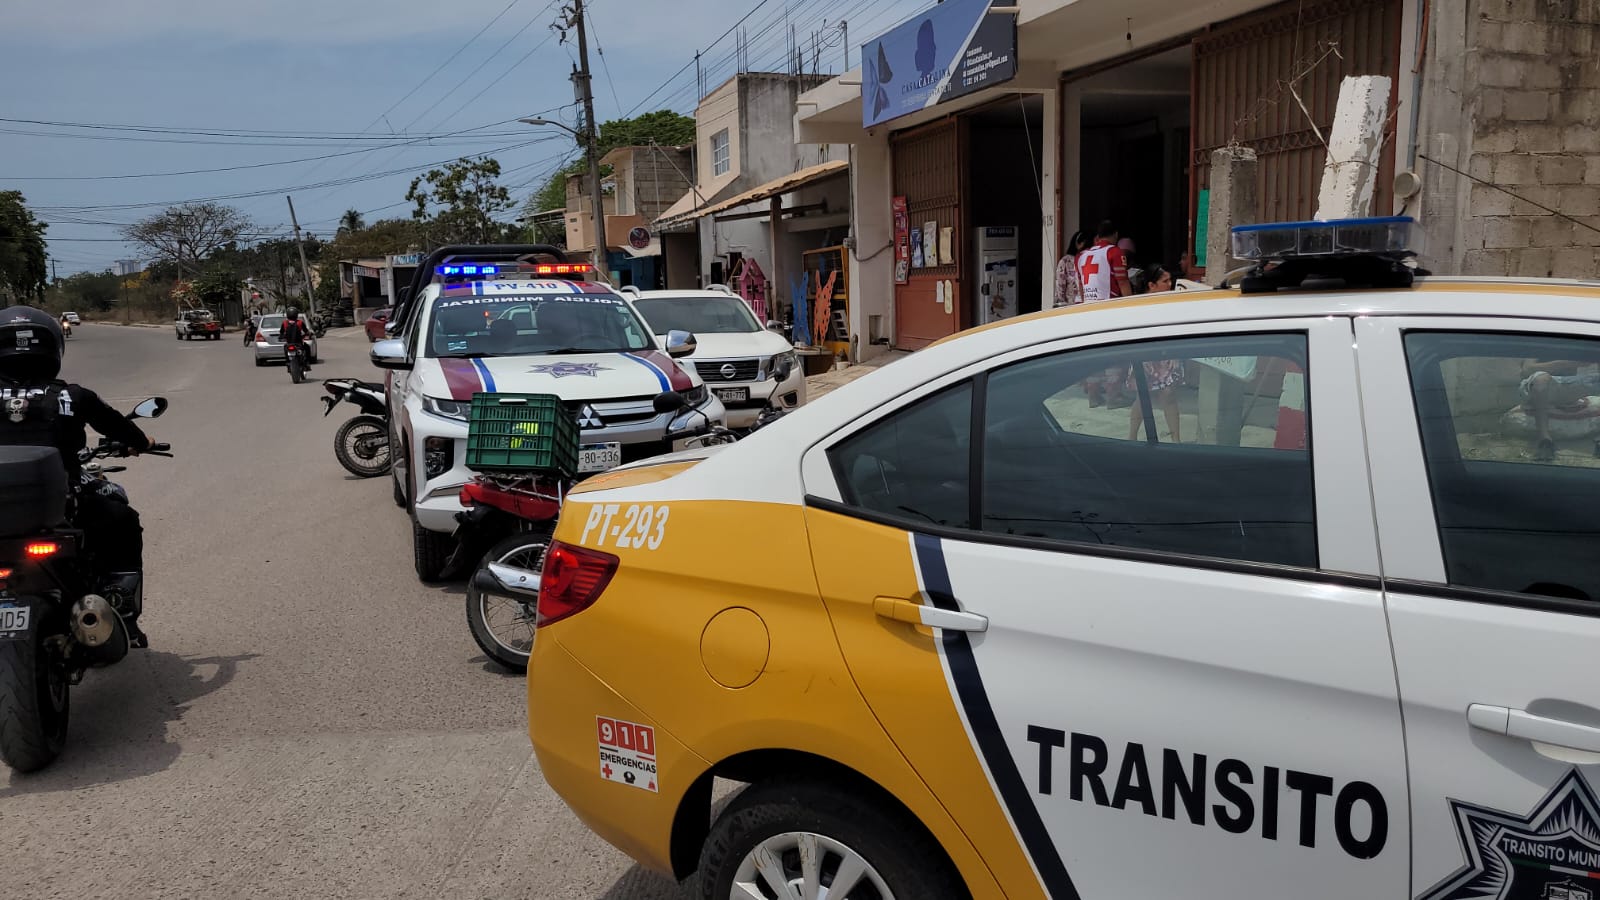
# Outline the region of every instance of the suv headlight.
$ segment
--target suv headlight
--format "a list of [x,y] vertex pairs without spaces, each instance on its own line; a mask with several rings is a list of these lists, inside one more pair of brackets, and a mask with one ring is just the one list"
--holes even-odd
[[781,382],[787,379],[799,363],[797,354],[792,351],[775,355],[769,360],[768,370],[773,373],[774,379]]
[[702,383],[682,393],[689,408],[696,408],[707,402],[709,395],[709,390],[705,384]]
[[449,419],[465,422],[469,419],[470,403],[461,401],[423,396],[422,401],[424,410],[434,415]]

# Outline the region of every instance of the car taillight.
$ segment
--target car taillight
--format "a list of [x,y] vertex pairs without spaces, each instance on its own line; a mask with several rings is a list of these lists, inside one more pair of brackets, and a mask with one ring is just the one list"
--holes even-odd
[[551,543],[544,556],[538,604],[537,627],[543,627],[581,612],[596,602],[611,580],[619,564],[619,558],[607,553],[574,546],[557,541]]

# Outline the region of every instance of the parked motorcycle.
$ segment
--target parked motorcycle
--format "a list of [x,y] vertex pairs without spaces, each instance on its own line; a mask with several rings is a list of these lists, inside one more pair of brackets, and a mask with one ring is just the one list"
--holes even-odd
[[358,406],[362,413],[351,418],[341,426],[334,440],[336,458],[351,474],[365,478],[376,477],[387,473],[390,468],[388,417],[385,388],[380,384],[345,378],[324,380],[324,386],[329,395],[321,398],[327,417],[341,400]]
[[[83,532],[66,523],[71,496],[58,450],[51,447],[0,447],[0,569],[0,759],[16,772],[33,772],[51,763],[64,748],[68,728],[70,687],[79,684],[88,669],[109,666],[124,658],[130,647],[130,634],[123,617],[135,618],[142,607],[142,572],[99,572],[83,543]],[[97,459],[130,456],[127,446],[106,440],[79,453],[82,470],[78,493],[93,491],[127,500],[124,490],[104,477],[124,467],[98,465]],[[139,404],[129,418],[157,417],[167,408],[165,399],[152,398]],[[143,454],[171,456],[169,444],[158,444]]]
[[285,345],[285,353],[286,363],[292,382],[296,384],[302,383],[309,368],[309,359],[307,346],[298,342]]
[[[565,495],[574,482],[547,476],[504,477],[479,474],[461,490],[461,501],[467,509],[458,515],[458,556],[496,539],[468,584],[465,613],[474,638],[487,657],[508,670],[525,673],[537,625],[539,592],[544,560]],[[689,448],[735,443],[742,436],[706,418],[708,432],[687,442]],[[680,413],[689,406],[681,394],[670,391],[655,397],[654,408],[661,413]],[[746,435],[780,418],[786,410],[770,407],[763,411]]]

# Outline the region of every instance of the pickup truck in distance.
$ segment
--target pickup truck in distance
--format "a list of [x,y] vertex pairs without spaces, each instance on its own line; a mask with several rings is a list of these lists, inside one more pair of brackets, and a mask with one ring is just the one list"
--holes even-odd
[[182,310],[175,323],[176,339],[181,340],[189,340],[197,337],[210,340],[220,340],[222,333],[221,324],[209,310]]

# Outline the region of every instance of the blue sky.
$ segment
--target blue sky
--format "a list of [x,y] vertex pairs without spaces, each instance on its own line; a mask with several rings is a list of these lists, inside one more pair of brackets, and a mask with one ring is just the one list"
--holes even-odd
[[[119,225],[156,212],[167,202],[258,192],[265,195],[227,200],[253,218],[262,236],[288,232],[285,190],[291,188],[302,225],[326,237],[347,207],[368,212],[367,219],[410,214],[402,197],[419,168],[463,155],[494,151],[520,200],[576,149],[566,134],[505,121],[536,114],[577,122],[569,73],[575,48],[562,46],[549,31],[557,5],[546,0],[283,0],[7,0],[0,42],[0,118],[58,123],[134,125],[197,131],[261,131],[274,136],[224,137],[0,122],[0,190],[20,189],[45,220],[60,274],[107,268],[114,259],[138,255],[117,240]],[[839,72],[845,57],[836,26],[847,18],[854,66],[860,44],[933,2],[917,0],[589,0],[597,114],[601,120],[666,107],[689,113],[698,99],[692,61],[701,48],[709,88],[734,72],[734,38],[709,46],[741,16],[755,9],[745,24],[752,69],[783,69],[789,23],[807,48],[814,32],[824,32],[821,70]],[[149,174],[256,165],[237,171],[153,177]],[[396,145],[414,135],[450,135]],[[139,175],[135,178],[84,180],[107,175]],[[315,186],[356,177],[355,183]]]

